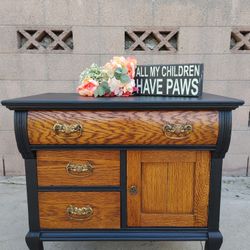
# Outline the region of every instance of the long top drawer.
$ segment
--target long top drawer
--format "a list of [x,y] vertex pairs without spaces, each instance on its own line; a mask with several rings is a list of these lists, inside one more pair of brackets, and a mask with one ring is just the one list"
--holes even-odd
[[58,111],[30,111],[28,114],[28,135],[30,144],[109,144],[114,145],[118,144],[139,145],[145,144],[152,145],[177,144],[194,145],[194,144],[207,145],[215,145],[218,137],[219,124],[218,111]]

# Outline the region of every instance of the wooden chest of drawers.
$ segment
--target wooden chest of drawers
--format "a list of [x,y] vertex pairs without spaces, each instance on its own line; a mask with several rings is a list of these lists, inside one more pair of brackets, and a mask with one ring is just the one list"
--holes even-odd
[[70,240],[191,240],[206,241],[206,250],[218,250],[223,240],[219,228],[220,190],[222,161],[229,145],[231,128],[231,111],[244,103],[240,100],[206,94],[199,98],[134,97],[124,98],[84,98],[74,94],[45,94],[41,95],[3,101],[2,104],[15,111],[15,133],[19,150],[25,160],[28,200],[30,230],[25,239],[30,249],[43,250],[43,241]]

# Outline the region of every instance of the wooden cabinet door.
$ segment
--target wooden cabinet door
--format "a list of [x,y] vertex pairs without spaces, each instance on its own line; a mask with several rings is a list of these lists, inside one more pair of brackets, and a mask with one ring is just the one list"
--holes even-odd
[[127,151],[127,224],[131,227],[153,227],[164,226],[187,227],[203,227],[207,226],[208,210],[209,181],[210,171],[210,152],[206,151],[131,151]]

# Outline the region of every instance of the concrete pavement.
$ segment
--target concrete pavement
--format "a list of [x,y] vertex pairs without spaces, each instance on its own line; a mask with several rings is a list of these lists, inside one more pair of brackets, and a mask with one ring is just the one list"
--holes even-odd
[[[224,242],[221,250],[250,250],[250,245],[249,241],[250,233],[250,178],[246,177],[223,177],[222,201],[221,218],[221,231],[224,237]],[[27,216],[26,193],[24,177],[0,177],[0,250],[26,250],[27,248],[24,239],[25,235],[28,231]],[[204,243],[200,242],[145,242],[62,242],[44,243],[45,250],[77,250],[81,249],[86,250],[173,250],[200,250],[204,249]]]

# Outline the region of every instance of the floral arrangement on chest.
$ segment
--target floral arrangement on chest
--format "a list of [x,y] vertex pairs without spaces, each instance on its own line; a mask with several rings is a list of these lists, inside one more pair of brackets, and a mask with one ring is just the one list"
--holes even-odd
[[135,58],[131,57],[126,58],[124,57],[113,57],[113,59],[101,67],[96,64],[92,64],[89,68],[85,69],[80,75],[80,84],[77,88],[78,93],[83,96],[90,96],[99,97],[104,96],[108,97],[117,96],[130,96],[134,94],[137,90],[134,79],[137,62]]

